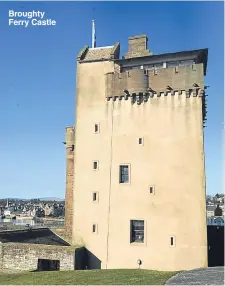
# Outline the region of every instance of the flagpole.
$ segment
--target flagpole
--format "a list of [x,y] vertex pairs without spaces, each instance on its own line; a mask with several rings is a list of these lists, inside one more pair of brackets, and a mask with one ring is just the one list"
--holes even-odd
[[96,46],[96,38],[95,27],[95,23],[93,19],[92,21],[92,48],[95,48]]

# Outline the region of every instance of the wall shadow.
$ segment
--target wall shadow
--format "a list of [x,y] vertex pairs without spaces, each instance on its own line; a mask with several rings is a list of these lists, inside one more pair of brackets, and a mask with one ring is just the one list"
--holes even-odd
[[75,254],[75,270],[96,269],[101,269],[101,260],[100,260],[91,252],[84,247],[83,247],[81,248],[76,249]]

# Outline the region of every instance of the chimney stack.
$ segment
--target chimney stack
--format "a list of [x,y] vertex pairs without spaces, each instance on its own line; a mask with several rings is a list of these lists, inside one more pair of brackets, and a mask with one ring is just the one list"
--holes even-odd
[[126,58],[130,58],[146,56],[152,55],[152,54],[147,48],[148,39],[146,35],[144,33],[143,35],[139,35],[133,36],[128,38],[128,52],[125,57]]

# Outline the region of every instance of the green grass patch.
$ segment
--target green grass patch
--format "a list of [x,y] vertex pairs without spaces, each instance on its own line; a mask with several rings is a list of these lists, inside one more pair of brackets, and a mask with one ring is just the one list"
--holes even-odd
[[0,284],[3,285],[164,285],[167,280],[178,272],[165,272],[146,270],[133,269],[125,270],[103,270],[61,271],[32,272],[24,272],[12,274],[0,274]]

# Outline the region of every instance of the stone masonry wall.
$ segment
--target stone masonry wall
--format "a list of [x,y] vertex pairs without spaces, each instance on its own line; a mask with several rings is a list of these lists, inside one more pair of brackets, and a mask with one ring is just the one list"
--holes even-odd
[[40,245],[33,244],[15,243],[0,243],[0,268],[6,269],[25,270],[36,270],[38,263],[38,259],[60,260],[60,270],[75,270],[75,247],[68,246],[62,246]]

